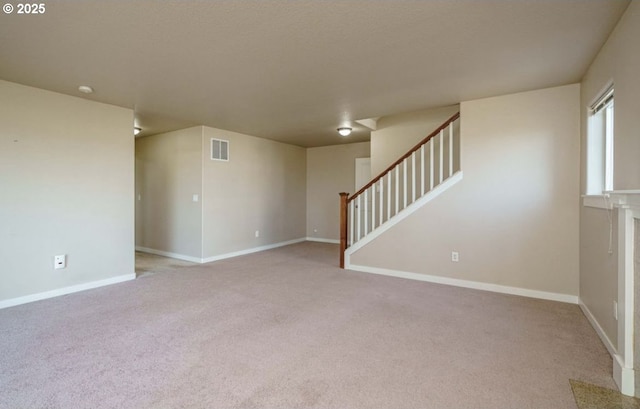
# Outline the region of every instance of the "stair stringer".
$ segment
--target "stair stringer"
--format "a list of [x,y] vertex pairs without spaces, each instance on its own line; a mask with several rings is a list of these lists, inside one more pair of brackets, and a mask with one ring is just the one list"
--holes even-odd
[[429,202],[433,200],[459,182],[463,179],[463,173],[460,169],[448,178],[402,210],[396,215],[391,218],[351,246],[346,249],[344,255],[345,265],[345,269],[350,269],[351,265],[350,259],[351,255],[384,233],[392,227],[400,222]]

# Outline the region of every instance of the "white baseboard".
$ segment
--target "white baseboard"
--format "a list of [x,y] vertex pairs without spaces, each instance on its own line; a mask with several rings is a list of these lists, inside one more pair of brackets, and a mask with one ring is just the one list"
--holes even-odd
[[138,246],[135,247],[136,251],[148,253],[187,261],[197,263],[206,263],[230,258],[276,248],[288,245],[302,242],[307,240],[307,238],[300,238],[292,240],[266,245],[218,255],[205,258],[201,258],[159,250]]
[[277,243],[261,246],[243,250],[214,256],[202,259],[201,263],[206,263],[239,256],[272,249],[284,246],[298,243],[306,241],[306,238],[301,238]]
[[135,250],[138,251],[151,254],[167,257],[187,261],[197,263],[202,263],[202,259],[197,257],[189,256],[177,253],[169,252],[150,248],[139,246],[135,246]]
[[595,317],[587,307],[580,298],[578,304],[584,314],[591,325],[595,330],[601,340],[612,358],[616,356],[617,352],[616,348],[606,334],[600,325]]
[[131,273],[110,278],[76,285],[61,288],[53,290],[5,300],[0,301],[0,309],[6,308],[28,303],[60,296],[96,288],[119,283],[136,279],[136,273]]
[[434,283],[474,289],[493,292],[527,297],[576,304],[578,303],[578,297],[573,295],[540,291],[522,288],[459,279],[429,275],[388,269],[348,264],[344,268],[351,270],[363,272],[390,276]]
[[631,368],[624,367],[623,358],[617,354],[613,356],[613,376],[614,380],[618,387],[621,393],[628,396],[635,396],[635,371]]
[[306,241],[319,242],[324,243],[339,244],[340,242],[340,240],[333,239],[329,239],[312,237],[306,237]]

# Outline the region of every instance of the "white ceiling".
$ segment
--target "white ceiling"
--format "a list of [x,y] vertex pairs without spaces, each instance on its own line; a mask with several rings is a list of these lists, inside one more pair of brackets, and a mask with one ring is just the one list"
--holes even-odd
[[[352,121],[456,103],[460,101],[578,82],[626,8],[629,0],[522,0],[358,1],[352,0],[248,1],[135,1],[59,0],[46,2],[45,15],[0,14],[0,78],[45,89],[134,109],[144,135],[201,124],[305,146],[318,146],[369,139],[368,130]],[[357,130],[347,139],[338,137],[336,127],[351,124]],[[92,86],[96,93],[86,96],[76,90],[81,83]]]

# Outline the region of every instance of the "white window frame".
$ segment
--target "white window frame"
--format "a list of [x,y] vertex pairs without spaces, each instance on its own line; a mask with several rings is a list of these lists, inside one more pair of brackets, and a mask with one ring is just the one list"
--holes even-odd
[[609,207],[608,201],[601,199],[613,190],[614,160],[614,87],[610,84],[588,108],[587,139],[586,174],[586,190],[583,202],[585,206],[600,207]]
[[[230,158],[230,145],[228,140],[226,140],[215,138],[211,138],[210,141],[210,159],[214,161],[219,161],[228,162]],[[227,155],[226,159],[224,158],[218,158],[214,157],[214,142],[218,142],[220,146],[226,145],[226,151]]]

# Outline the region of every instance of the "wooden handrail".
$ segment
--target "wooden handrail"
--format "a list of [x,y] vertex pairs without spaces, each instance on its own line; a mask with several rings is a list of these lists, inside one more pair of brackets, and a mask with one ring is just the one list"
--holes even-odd
[[384,176],[404,160],[409,157],[423,145],[427,143],[431,139],[437,135],[443,130],[447,128],[449,125],[460,117],[460,112],[455,114],[429,135],[411,149],[377,176],[368,183],[358,191],[352,195],[348,198],[348,203],[352,201]]

